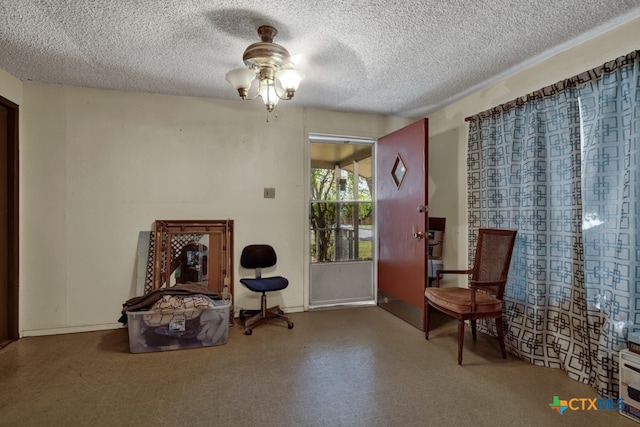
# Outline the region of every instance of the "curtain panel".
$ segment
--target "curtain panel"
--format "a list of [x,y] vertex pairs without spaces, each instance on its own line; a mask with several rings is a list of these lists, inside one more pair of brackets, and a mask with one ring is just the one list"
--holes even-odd
[[[593,386],[605,397],[618,397],[618,351],[626,346],[626,333],[640,323],[640,300],[635,300],[640,284],[640,50],[582,74],[469,118],[468,172],[469,258],[473,259],[478,227],[518,229],[518,233],[504,301],[505,340],[510,352],[536,365],[564,369],[570,377]],[[487,332],[494,333],[492,325],[483,324]]]

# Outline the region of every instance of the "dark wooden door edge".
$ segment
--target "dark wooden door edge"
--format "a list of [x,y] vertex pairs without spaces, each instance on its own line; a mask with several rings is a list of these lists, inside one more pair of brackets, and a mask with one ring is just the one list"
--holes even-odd
[[10,209],[8,213],[8,223],[9,255],[8,264],[9,268],[8,275],[9,284],[8,297],[8,334],[10,339],[15,340],[19,339],[18,324],[19,248],[19,166],[19,105],[5,98],[0,95],[0,104],[8,109],[7,132],[7,172],[8,198]]

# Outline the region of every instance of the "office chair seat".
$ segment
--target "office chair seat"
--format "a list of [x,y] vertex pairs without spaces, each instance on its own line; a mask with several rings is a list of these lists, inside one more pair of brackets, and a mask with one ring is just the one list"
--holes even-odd
[[265,292],[281,290],[288,286],[288,281],[286,278],[279,276],[271,277],[257,279],[249,279],[245,278],[240,280],[240,282],[253,292]]

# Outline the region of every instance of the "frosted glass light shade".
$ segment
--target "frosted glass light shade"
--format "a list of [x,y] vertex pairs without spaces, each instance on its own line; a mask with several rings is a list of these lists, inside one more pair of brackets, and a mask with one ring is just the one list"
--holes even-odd
[[288,92],[297,90],[301,81],[305,78],[305,74],[301,71],[292,69],[285,69],[277,72],[276,77],[279,81],[283,88]]
[[280,98],[284,95],[284,90],[278,87],[277,88],[273,86],[273,83],[268,84],[264,81],[260,88],[259,93],[264,103],[267,107],[268,111],[271,111],[278,102]]
[[240,69],[236,69],[229,71],[226,75],[226,80],[230,82],[236,89],[248,89],[251,85],[252,81],[256,78],[256,73],[252,70],[245,68]]
[[280,97],[284,95],[284,90],[278,87],[276,88],[271,84],[263,84],[261,86],[259,94],[262,98],[265,104],[270,103],[276,105]]

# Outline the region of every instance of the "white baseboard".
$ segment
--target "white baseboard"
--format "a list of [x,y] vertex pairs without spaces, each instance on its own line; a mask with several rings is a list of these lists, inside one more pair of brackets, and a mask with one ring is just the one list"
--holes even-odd
[[69,327],[42,329],[24,330],[20,332],[20,337],[41,336],[75,333],[117,329],[123,328],[122,323],[108,323],[110,324],[87,325],[83,326]]

